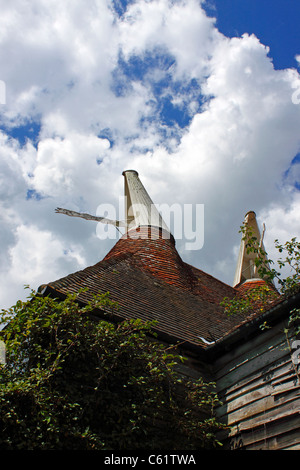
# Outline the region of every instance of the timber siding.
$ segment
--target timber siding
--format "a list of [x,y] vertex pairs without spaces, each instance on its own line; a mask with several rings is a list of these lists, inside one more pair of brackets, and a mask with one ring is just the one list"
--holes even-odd
[[[217,415],[230,426],[230,431],[224,448],[252,450],[300,450],[300,369],[292,360],[293,350],[290,351],[284,330],[287,326],[287,322],[283,322],[271,328],[263,331],[251,340],[245,338],[244,343],[221,356],[215,361],[215,379],[217,386],[218,395],[223,404],[218,410]],[[293,330],[289,330],[289,341],[291,346],[295,339]]]

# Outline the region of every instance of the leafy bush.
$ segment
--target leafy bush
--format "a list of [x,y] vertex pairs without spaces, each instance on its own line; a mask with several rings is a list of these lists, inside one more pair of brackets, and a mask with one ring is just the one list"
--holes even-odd
[[85,306],[79,306],[76,295],[69,295],[64,301],[42,296],[33,291],[26,302],[18,301],[14,307],[2,311],[1,322],[5,325],[0,334],[6,345],[6,364],[0,367],[0,449],[82,449],[86,450],[111,449],[183,449],[210,448],[218,443],[216,432],[224,427],[214,418],[214,409],[218,401],[212,384],[206,384],[201,380],[193,382],[184,381],[176,371],[176,365],[182,358],[156,340],[152,331],[153,324],[135,320],[124,321],[117,324],[105,320],[95,319],[93,312],[104,305],[116,308],[107,295],[97,296],[94,301]]

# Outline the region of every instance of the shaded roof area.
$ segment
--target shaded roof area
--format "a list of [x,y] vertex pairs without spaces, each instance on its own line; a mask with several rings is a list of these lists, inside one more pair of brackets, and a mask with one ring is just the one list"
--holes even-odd
[[118,303],[119,307],[115,318],[128,319],[157,320],[155,330],[169,340],[206,349],[210,343],[218,341],[245,321],[245,317],[238,315],[229,318],[220,305],[223,297],[233,297],[237,290],[202,271],[185,263],[177,252],[174,239],[169,232],[153,227],[146,226],[129,232],[121,238],[103,260],[92,266],[40,287],[45,294],[64,295],[77,292],[81,289],[88,289],[79,295],[78,300],[85,303],[92,299],[93,294],[110,292],[110,300]]

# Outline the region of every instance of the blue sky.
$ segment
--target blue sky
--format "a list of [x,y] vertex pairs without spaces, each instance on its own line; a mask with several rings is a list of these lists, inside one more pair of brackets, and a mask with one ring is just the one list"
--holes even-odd
[[270,54],[273,60],[274,66],[279,69],[296,66],[295,55],[299,54],[300,34],[299,22],[300,14],[300,3],[296,0],[250,0],[246,1],[236,0],[212,0],[206,8],[209,14],[215,15],[217,19],[217,27],[223,34],[229,37],[240,36],[246,32],[255,34],[262,42],[270,47]]
[[206,0],[92,0],[88,3],[81,0],[39,0],[7,2],[0,0],[0,78],[6,85],[5,104],[0,104],[0,242],[0,306],[8,306],[23,295],[23,284],[30,284],[33,288],[99,261],[116,242],[116,238],[100,240],[98,226],[92,223],[55,214],[54,210],[57,206],[100,215],[105,203],[116,208],[116,218],[123,211],[118,198],[123,195],[123,169],[136,168],[153,201],[158,204],[205,204],[205,242],[201,251],[186,250],[184,237],[178,237],[176,246],[184,260],[230,284],[233,280],[240,238],[239,229],[246,211],[255,210],[260,224],[267,223],[266,242],[272,256],[272,242],[276,237],[283,241],[299,235],[300,193],[300,52],[299,29],[300,7],[298,0]]

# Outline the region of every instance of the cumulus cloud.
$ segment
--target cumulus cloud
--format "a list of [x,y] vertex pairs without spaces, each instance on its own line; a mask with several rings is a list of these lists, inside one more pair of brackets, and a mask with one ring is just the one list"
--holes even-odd
[[120,24],[122,51],[127,58],[134,54],[143,55],[146,50],[154,50],[159,47],[164,49],[176,59],[174,70],[176,77],[182,76],[199,78],[205,71],[214,41],[219,34],[213,26],[215,20],[207,17],[204,11],[199,6],[199,2],[195,0],[188,2],[176,2],[172,3],[167,0],[163,0],[148,2],[144,0],[130,5]]
[[255,210],[260,223],[267,223],[266,248],[273,238],[299,236],[299,191],[300,107],[291,99],[300,78],[297,69],[275,70],[267,46],[252,34],[229,39],[218,31],[214,19],[208,17],[198,1],[139,0],[128,4],[127,8],[114,9],[116,2],[95,0],[87,4],[82,1],[34,0],[25,6],[21,0],[10,3],[0,0],[0,70],[7,89],[6,105],[1,105],[0,123],[2,130],[0,135],[1,269],[1,307],[9,306],[20,296],[23,284],[39,285],[98,261],[116,241],[97,239],[97,226],[91,222],[69,218],[53,213],[56,206],[97,214],[101,204],[114,204],[119,212],[119,198],[123,193],[122,170],[129,168],[136,169],[154,201],[160,204],[205,204],[204,246],[200,251],[186,250],[184,240],[177,240],[177,247],[184,259],[229,283],[233,281],[237,250],[240,240],[239,227],[247,210]]
[[85,263],[85,259],[80,246],[67,246],[50,232],[39,228],[33,225],[19,225],[16,230],[15,235],[16,238],[14,246],[9,249],[9,259],[10,268],[2,282],[2,300],[5,304],[10,302],[12,297],[19,298],[24,296],[23,289],[30,279],[32,286],[39,284],[42,276],[46,282],[54,278],[59,278],[63,272],[68,273],[66,269],[67,264],[71,270],[75,266],[83,268]]
[[58,137],[44,139],[39,143],[36,158],[36,166],[32,177],[34,186],[40,193],[54,197],[64,197],[68,194],[75,194],[76,190],[81,191],[81,188],[94,183],[96,164],[101,162],[104,157],[106,151],[109,147],[109,142],[105,139],[101,139],[94,135],[82,135],[78,133],[71,133],[66,135],[63,139]]

